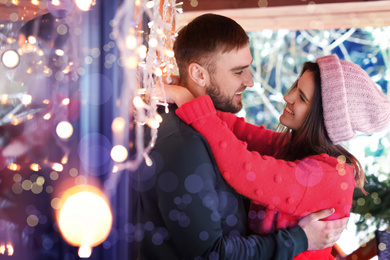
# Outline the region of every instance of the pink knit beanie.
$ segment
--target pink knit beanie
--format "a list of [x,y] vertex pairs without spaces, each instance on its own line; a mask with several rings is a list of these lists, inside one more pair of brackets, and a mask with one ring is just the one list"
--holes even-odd
[[329,55],[317,59],[320,70],[322,98],[324,119],[326,129],[331,141],[335,144],[352,139],[356,134],[356,132],[361,132],[369,134],[383,130],[390,121],[390,102],[383,92],[378,88],[365,71],[356,64],[339,59],[336,55]]

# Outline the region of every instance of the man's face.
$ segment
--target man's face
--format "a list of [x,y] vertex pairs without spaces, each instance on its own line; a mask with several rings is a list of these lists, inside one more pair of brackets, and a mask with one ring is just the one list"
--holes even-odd
[[206,92],[212,99],[217,110],[221,110],[226,112],[237,113],[242,109],[242,93],[247,87],[251,87],[254,85],[252,76],[249,70],[249,67],[253,60],[250,51],[249,46],[247,46],[238,50],[233,50],[226,53],[219,53],[216,55],[214,64],[215,72],[210,72],[210,81],[206,88]]

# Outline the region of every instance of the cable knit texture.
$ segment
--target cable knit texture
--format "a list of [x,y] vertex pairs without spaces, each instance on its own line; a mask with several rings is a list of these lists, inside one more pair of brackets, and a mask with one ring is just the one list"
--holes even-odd
[[320,69],[322,98],[324,118],[326,129],[329,137],[334,144],[349,140],[355,136],[357,131],[369,134],[383,130],[388,124],[390,120],[390,103],[387,98],[371,79],[365,71],[356,64],[339,59],[336,55],[330,55],[316,59]]
[[[271,232],[278,228],[283,228],[295,226],[301,217],[309,213],[328,208],[335,208],[335,213],[328,219],[337,219],[349,216],[355,184],[352,167],[330,156],[323,154],[308,157],[303,160],[291,161],[278,160],[271,156],[278,148],[274,139],[277,135],[275,132],[250,124],[230,113],[216,111],[209,96],[202,96],[182,106],[175,113],[186,122],[190,122],[192,126],[207,139],[221,173],[228,183],[239,193],[253,200],[249,215],[250,228],[254,233],[263,234]],[[307,251],[298,255],[293,259],[334,259],[331,255],[331,247],[323,250],[313,251]],[[200,109],[204,106],[208,109]]]

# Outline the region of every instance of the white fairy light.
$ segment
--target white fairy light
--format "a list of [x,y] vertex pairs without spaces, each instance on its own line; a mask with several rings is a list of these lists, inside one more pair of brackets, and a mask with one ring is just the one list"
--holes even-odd
[[[130,125],[129,120],[134,121],[133,130],[136,136],[132,144],[136,152],[135,156],[129,156],[125,162],[117,162],[113,169],[117,173],[124,169],[135,170],[144,160],[149,167],[152,163],[147,153],[153,148],[157,135],[158,128],[163,119],[157,112],[157,105],[168,106],[167,102],[160,102],[155,96],[154,87],[159,84],[163,85],[162,76],[169,76],[175,72],[176,66],[172,49],[173,43],[176,36],[173,25],[178,11],[174,0],[164,0],[160,5],[160,0],[125,0],[114,18],[114,32],[117,36],[117,45],[121,53],[121,58],[124,62],[124,82],[122,95],[118,102],[119,106],[117,115],[120,120],[111,126],[114,130],[113,141],[113,146],[128,144],[129,130],[123,126]],[[143,28],[137,28],[146,15],[149,19],[148,26],[150,30],[147,46],[141,44],[144,38]],[[144,143],[144,127],[145,123],[151,128],[151,139],[148,143]],[[118,174],[113,174],[109,177],[117,180],[107,180],[110,182],[119,180]]]

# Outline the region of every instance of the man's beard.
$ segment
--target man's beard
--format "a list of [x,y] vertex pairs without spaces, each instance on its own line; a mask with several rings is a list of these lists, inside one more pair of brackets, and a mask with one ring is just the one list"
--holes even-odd
[[217,84],[215,83],[212,77],[211,76],[210,81],[211,85],[206,88],[206,94],[210,96],[213,102],[216,109],[219,110],[226,112],[235,113],[239,112],[242,108],[243,105],[242,105],[241,101],[236,107],[233,103],[233,97],[226,96],[222,94],[221,87]]

